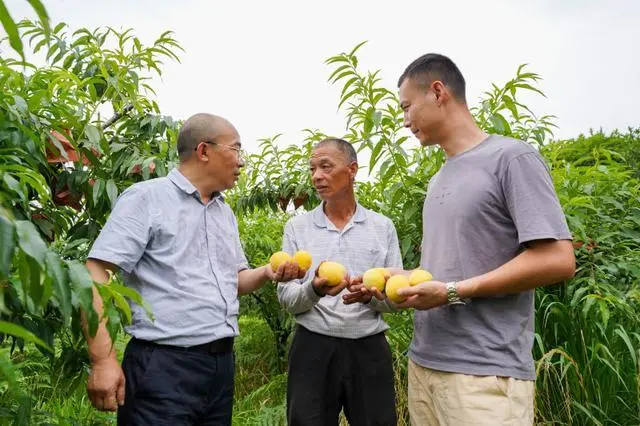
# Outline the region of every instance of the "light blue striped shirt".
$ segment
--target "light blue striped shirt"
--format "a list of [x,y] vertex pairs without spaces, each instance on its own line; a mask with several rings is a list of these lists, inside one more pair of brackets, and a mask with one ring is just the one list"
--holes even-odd
[[283,240],[283,250],[292,255],[298,250],[305,250],[311,253],[313,260],[312,266],[304,279],[278,284],[278,299],[285,309],[296,315],[297,323],[314,332],[330,336],[355,339],[372,335],[383,331],[388,328],[382,317],[381,312],[391,312],[395,310],[387,301],[378,301],[375,297],[367,304],[360,303],[344,305],[342,296],[347,290],[336,296],[327,296],[321,297],[316,294],[311,284],[316,269],[322,261],[334,261],[343,264],[351,276],[361,275],[369,269],[376,267],[391,267],[402,268],[402,262],[396,230],[391,220],[384,216],[364,208],[358,204],[352,219],[342,230],[338,230],[325,214],[322,204],[311,212],[294,217],[286,223]]
[[201,202],[197,189],[175,168],[167,176],[132,185],[121,194],[108,220],[92,248],[88,257],[113,263],[122,269],[125,284],[139,292],[152,309],[156,321],[151,321],[140,306],[130,302],[133,323],[125,329],[128,333],[138,338],[176,346],[191,346],[238,334],[237,320],[239,305],[237,296],[238,272],[249,267],[240,243],[236,219],[232,211],[219,194],[205,204]]

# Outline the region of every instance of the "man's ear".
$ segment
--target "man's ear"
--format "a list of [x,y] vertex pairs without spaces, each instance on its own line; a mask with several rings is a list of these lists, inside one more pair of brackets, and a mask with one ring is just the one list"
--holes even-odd
[[354,181],[357,174],[359,168],[358,163],[354,162],[352,162],[349,167],[350,170],[352,174],[352,179],[353,177]]
[[448,101],[450,97],[449,89],[440,80],[436,80],[431,83],[431,89],[435,96],[436,104],[439,106]]
[[196,151],[196,156],[199,160],[207,162],[209,161],[208,155],[206,155],[207,150],[210,149],[209,145],[205,143],[201,143],[197,146]]

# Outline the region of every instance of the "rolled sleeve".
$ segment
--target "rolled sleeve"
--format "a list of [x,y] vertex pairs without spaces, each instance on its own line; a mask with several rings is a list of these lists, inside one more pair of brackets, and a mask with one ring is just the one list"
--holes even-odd
[[105,261],[114,264],[127,273],[131,272],[142,256],[150,239],[151,230],[148,198],[144,190],[134,185],[123,192],[120,196],[104,227],[93,245],[87,258]]

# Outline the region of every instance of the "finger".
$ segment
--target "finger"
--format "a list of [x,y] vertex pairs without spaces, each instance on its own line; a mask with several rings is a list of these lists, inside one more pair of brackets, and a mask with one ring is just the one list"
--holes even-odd
[[418,296],[414,295],[405,299],[404,301],[397,303],[396,302],[396,307],[401,308],[399,309],[416,308],[417,305],[418,307],[419,300]]
[[399,288],[397,291],[398,296],[407,297],[418,295],[422,293],[422,286],[421,288],[419,284],[415,286]]
[[363,276],[359,275],[352,278],[351,279],[351,283],[352,285],[361,284],[363,282],[362,277]]
[[313,279],[312,285],[317,293],[322,294],[326,294],[328,287],[326,279],[323,279],[317,277]]
[[377,299],[382,301],[383,300],[386,298],[384,294],[377,288],[375,288],[370,289],[370,290],[373,295]]
[[297,263],[293,262],[286,262],[282,279],[284,280],[282,281],[290,281],[293,277],[297,276]]
[[297,262],[295,262],[291,265],[290,278],[293,279],[294,279],[298,277],[301,269]]
[[350,295],[344,295],[343,298],[343,303],[348,305],[349,304],[357,303],[359,298],[360,297],[352,294],[348,294]]
[[109,411],[116,411],[117,409],[117,401],[115,393],[115,389],[109,396],[105,398],[105,409]]
[[344,281],[340,284],[332,288],[329,293],[330,295],[334,296],[338,294],[343,291],[346,287],[347,283],[348,282]]
[[316,278],[318,285],[322,287],[328,287],[328,281],[324,278]]
[[356,292],[360,292],[364,289],[366,292],[366,288],[361,284],[350,284],[352,285],[348,285],[347,288],[350,292],[354,293]]
[[95,408],[101,411],[105,411],[106,409],[106,402],[104,397],[98,397],[96,403]]
[[298,274],[297,278],[302,279],[306,275],[307,271],[307,270],[300,268],[299,267]]
[[347,293],[343,295],[343,299],[348,300],[356,300],[356,301],[360,300],[365,299],[368,297],[368,293],[364,292],[358,292],[353,292]]
[[367,288],[363,286],[360,290],[360,294],[366,299],[368,299],[372,297],[373,295],[372,289]]
[[118,405],[123,406],[125,402],[125,390],[126,378],[122,377],[117,390],[116,396],[118,404]]
[[96,394],[93,390],[89,390],[88,388],[88,393],[87,391],[91,403],[94,408],[99,409],[98,406],[98,399]]
[[116,393],[116,387],[110,389],[104,390],[101,397],[103,410],[113,411],[117,408]]
[[274,270],[273,279],[275,281],[282,281],[282,278],[284,274],[285,266],[286,268],[286,263],[284,263],[279,266],[275,272]]
[[106,406],[106,400],[107,394],[106,390],[102,389],[93,389],[92,391],[93,397],[94,407],[100,411],[104,411]]

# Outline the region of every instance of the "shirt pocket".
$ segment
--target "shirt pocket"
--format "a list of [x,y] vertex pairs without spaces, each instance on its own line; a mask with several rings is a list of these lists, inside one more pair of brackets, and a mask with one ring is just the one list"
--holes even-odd
[[237,242],[238,238],[235,228],[230,224],[226,226],[217,225],[215,230],[212,230],[216,235],[209,235],[210,241],[215,241],[213,257],[225,275],[230,274],[237,274],[238,256],[238,251]]
[[[370,233],[369,235],[363,236],[356,241],[351,250],[354,260],[353,264],[358,265],[364,265],[366,269],[377,267],[384,267],[389,248],[374,233]],[[362,273],[366,271],[361,271]]]

